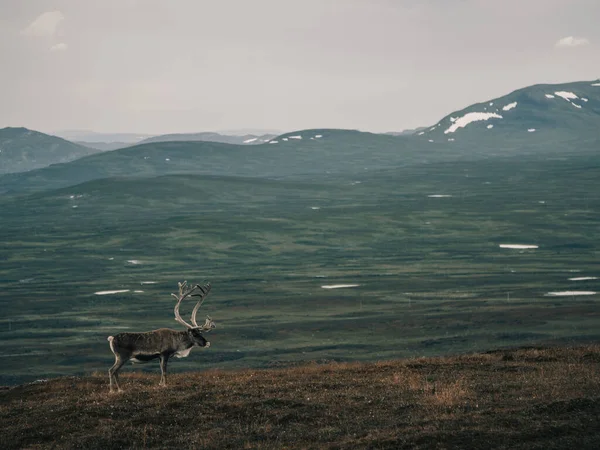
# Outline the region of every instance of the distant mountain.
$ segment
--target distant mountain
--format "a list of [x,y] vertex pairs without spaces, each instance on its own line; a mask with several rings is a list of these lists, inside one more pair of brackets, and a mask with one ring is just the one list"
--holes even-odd
[[63,163],[98,152],[98,150],[82,146],[57,137],[24,128],[9,128],[0,129],[0,174],[24,172],[58,163]]
[[135,144],[124,142],[97,142],[77,141],[73,141],[77,144],[102,151],[110,151],[118,149],[127,147]]
[[146,143],[186,141],[191,142],[200,141],[217,142],[233,144],[246,145],[250,144],[254,145],[267,142],[276,136],[275,134],[253,135],[255,134],[235,135],[225,135],[213,132],[200,132],[198,133],[178,133],[155,136],[145,139],[138,143],[142,144]]
[[399,132],[388,132],[382,134],[384,134],[396,136],[401,136],[412,135],[426,129],[428,127],[418,127],[414,129],[409,129],[403,130]]
[[283,131],[274,129],[266,129],[244,128],[236,129],[215,130],[216,133],[223,135],[243,136],[246,135],[254,135],[258,136],[263,135],[278,135],[283,134]]
[[524,135],[535,133],[553,135],[559,140],[590,135],[597,136],[600,129],[600,81],[585,81],[560,84],[540,84],[519,89],[502,97],[475,104],[448,115],[434,125],[417,133],[418,137],[436,142],[479,140],[484,143],[499,139],[506,142],[522,139]]
[[[142,177],[181,174],[281,178],[304,178],[339,174],[356,175],[371,171],[403,166],[450,161],[470,161],[502,156],[564,157],[564,150],[588,152],[598,148],[600,141],[600,82],[577,82],[557,85],[537,85],[521,89],[502,97],[473,105],[449,115],[433,126],[413,134],[399,136],[361,132],[352,130],[318,129],[297,131],[276,136],[261,144],[245,146],[204,140],[212,133],[159,136],[156,142],[148,142],[108,152],[99,153],[64,164],[58,164],[24,174],[0,176],[0,192],[21,192],[60,188],[97,179],[121,176]],[[246,144],[256,143],[255,137],[246,139]]]
[[64,130],[51,133],[51,134],[65,139],[71,141],[80,141],[90,143],[118,143],[122,142],[130,145],[141,141],[155,135],[140,133],[105,133],[88,130]]

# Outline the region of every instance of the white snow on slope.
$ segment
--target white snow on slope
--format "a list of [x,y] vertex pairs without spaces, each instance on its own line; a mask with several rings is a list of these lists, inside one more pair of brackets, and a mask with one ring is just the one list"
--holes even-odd
[[594,295],[597,293],[593,291],[560,291],[558,292],[549,292],[544,295],[549,296],[575,296],[590,295]]
[[242,142],[247,144],[255,141],[259,138],[250,138],[252,139],[248,139],[244,141]]
[[517,249],[536,249],[540,247],[536,245],[511,244],[500,244],[499,246],[500,248]]
[[595,83],[590,86],[600,86],[600,83]]
[[586,98],[581,98],[582,101],[587,102],[588,102],[588,99]]
[[572,101],[571,103],[572,105],[580,109],[582,108],[582,106],[574,103]]
[[517,106],[517,102],[513,102],[503,107],[503,111],[508,111],[516,107]]
[[129,290],[115,290],[111,291],[100,291],[93,293],[96,295],[108,295],[122,293],[129,292]]
[[301,135],[298,135],[294,136],[289,136],[289,139],[302,139],[302,136]]
[[537,130],[535,128],[531,128],[527,130],[529,131],[527,132],[531,132],[529,133],[534,132]]
[[494,127],[494,125],[493,124],[489,124],[488,126],[487,124],[487,129],[490,129]]
[[321,288],[326,289],[330,289],[349,288],[361,286],[358,284],[339,284],[337,285],[325,285],[321,286]]
[[444,132],[446,134],[455,132],[458,128],[462,128],[473,122],[478,121],[486,121],[492,118],[504,118],[500,115],[495,113],[479,112],[472,112],[468,113],[461,117],[456,119],[453,124]]
[[575,94],[571,92],[565,91],[559,91],[554,93],[555,95],[560,97],[568,101],[574,99],[578,99],[578,96]]
[[597,277],[575,277],[573,278],[569,278],[570,281],[580,281],[595,280],[599,278]]
[[550,99],[555,98],[555,96],[550,94],[545,94],[545,97]]

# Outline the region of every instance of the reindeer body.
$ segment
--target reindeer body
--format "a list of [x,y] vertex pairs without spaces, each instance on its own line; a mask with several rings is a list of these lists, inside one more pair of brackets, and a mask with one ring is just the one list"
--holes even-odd
[[[118,383],[118,372],[125,363],[130,360],[135,363],[143,363],[160,358],[161,378],[159,385],[166,386],[166,380],[167,364],[170,357],[174,356],[180,358],[188,356],[194,346],[208,348],[211,344],[203,337],[202,332],[207,332],[214,328],[214,323],[209,317],[203,326],[198,326],[195,318],[199,305],[210,290],[210,284],[203,286],[196,285],[186,292],[186,284],[180,284],[180,296],[175,296],[178,300],[175,310],[175,316],[177,321],[185,325],[187,329],[182,331],[178,331],[166,328],[162,328],[148,332],[123,332],[107,338],[112,352],[115,356],[115,364],[109,369],[110,389],[112,393],[115,388],[120,391]],[[185,322],[179,315],[179,305],[184,298],[191,296],[196,289],[202,291],[201,299],[194,310],[192,317],[193,326]]]
[[[196,343],[187,330],[182,331],[178,331],[166,328],[162,328],[149,332],[130,332],[120,333],[114,336],[108,338],[113,353],[118,352],[124,356],[128,353],[131,355],[130,359],[134,362],[146,362],[158,358],[162,354],[169,354],[170,356],[183,357],[188,356],[191,349]],[[204,346],[211,346],[208,342]]]

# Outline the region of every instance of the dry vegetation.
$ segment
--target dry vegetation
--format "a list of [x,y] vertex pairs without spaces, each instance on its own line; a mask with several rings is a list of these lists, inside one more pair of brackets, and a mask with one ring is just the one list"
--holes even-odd
[[158,375],[140,375],[126,369],[121,377],[125,393],[108,395],[108,376],[102,374],[81,378],[64,378],[3,389],[0,393],[0,440],[3,448],[236,448],[578,448],[597,448],[600,437],[600,345],[571,348],[522,349],[442,358],[424,358],[366,364],[317,364],[271,370],[211,371],[173,375],[168,388],[157,388]]

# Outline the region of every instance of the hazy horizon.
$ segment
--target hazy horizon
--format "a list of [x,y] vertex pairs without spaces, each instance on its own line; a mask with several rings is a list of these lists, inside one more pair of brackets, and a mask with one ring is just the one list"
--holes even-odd
[[0,58],[4,61],[0,89],[0,127],[21,126],[53,134],[65,130],[91,130],[101,133],[165,134],[170,133],[261,129],[288,131],[310,128],[341,128],[377,132],[396,131],[430,125],[452,111],[533,84],[593,80],[600,77],[600,30],[595,22],[600,15],[600,3],[595,0],[505,0],[392,1],[388,0],[225,1],[181,0],[175,4],[152,0],[108,0],[101,3],[77,2],[70,0],[0,0]]

